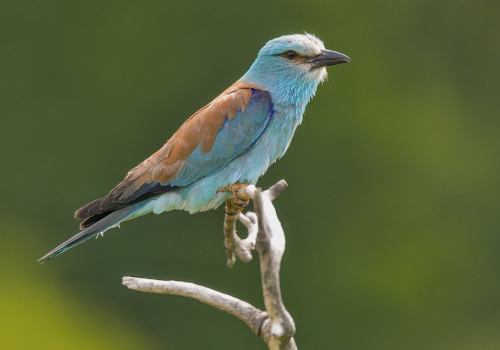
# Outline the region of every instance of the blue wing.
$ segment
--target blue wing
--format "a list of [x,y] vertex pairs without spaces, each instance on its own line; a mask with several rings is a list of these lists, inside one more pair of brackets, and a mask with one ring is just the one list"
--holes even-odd
[[186,160],[179,173],[167,184],[171,186],[186,186],[202,177],[211,175],[219,171],[227,165],[233,159],[247,151],[259,138],[265,129],[273,115],[273,105],[269,92],[260,90],[252,89],[252,95],[244,111],[238,110],[235,117],[230,121],[227,117],[217,134],[216,139],[212,148],[209,153],[204,153],[199,145]]

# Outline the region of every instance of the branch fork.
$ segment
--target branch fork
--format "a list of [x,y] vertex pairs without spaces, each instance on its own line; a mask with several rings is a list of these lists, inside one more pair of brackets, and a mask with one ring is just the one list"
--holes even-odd
[[[263,338],[270,350],[296,350],[297,346],[294,340],[295,326],[293,319],[284,306],[281,295],[279,275],[281,259],[285,250],[285,235],[272,202],[288,185],[285,181],[281,180],[264,192],[252,185],[242,187],[237,190],[242,191],[253,200],[255,213],[236,214],[226,211],[224,226],[225,246],[228,259],[227,264],[232,267],[237,257],[246,263],[252,259],[252,252],[255,248],[259,256],[264,303],[266,311],[261,310],[244,301],[223,293],[196,284],[178,281],[164,281],[131,277],[123,277],[122,283],[130,289],[152,293],[176,295],[192,298],[225,311],[244,321],[255,334]],[[235,233],[236,217],[246,227],[248,234],[246,238],[242,239]]]
[[[224,222],[224,245],[227,257],[227,266],[232,267],[236,261],[236,256],[244,263],[251,261],[252,257],[252,252],[255,248],[258,229],[256,213],[248,212],[246,215],[240,212],[246,207],[241,205],[238,199],[245,198],[247,199],[252,198],[255,202],[255,195],[257,188],[253,185],[244,185],[235,190],[233,196],[226,201],[226,210]],[[282,180],[262,193],[269,201],[274,200],[287,186],[286,181]],[[247,228],[248,234],[245,239],[241,239],[236,232],[236,218]],[[274,208],[271,203],[272,210],[276,216]]]

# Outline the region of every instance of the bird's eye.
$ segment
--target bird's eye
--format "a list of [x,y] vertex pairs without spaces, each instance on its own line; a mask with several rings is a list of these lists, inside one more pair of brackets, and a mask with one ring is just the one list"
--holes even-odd
[[297,53],[294,51],[288,51],[284,53],[283,56],[288,59],[295,59],[293,58],[297,57]]

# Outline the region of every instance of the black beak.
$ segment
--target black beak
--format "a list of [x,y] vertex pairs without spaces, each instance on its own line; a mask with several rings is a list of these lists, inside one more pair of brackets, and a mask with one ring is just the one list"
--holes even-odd
[[351,62],[350,58],[347,56],[338,52],[327,50],[322,50],[320,55],[311,58],[306,61],[312,65],[311,69],[315,69],[317,68]]

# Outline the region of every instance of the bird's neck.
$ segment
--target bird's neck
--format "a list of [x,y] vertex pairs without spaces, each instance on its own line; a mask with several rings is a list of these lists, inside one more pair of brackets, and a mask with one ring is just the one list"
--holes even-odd
[[257,85],[270,92],[274,105],[288,106],[292,105],[297,107],[303,109],[314,95],[320,80],[310,79],[304,76],[297,76],[285,70],[277,71],[260,66],[257,60],[239,81]]

